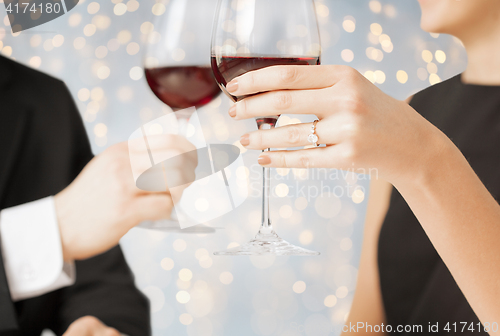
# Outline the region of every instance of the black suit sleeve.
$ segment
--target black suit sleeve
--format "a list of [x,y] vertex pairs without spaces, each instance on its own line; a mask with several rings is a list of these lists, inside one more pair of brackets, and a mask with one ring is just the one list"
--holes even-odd
[[[149,303],[143,294],[135,287],[133,275],[126,262],[120,247],[118,246],[98,256],[82,261],[76,261],[76,281],[74,285],[61,290],[61,302],[55,329],[56,334],[62,334],[72,322],[82,316],[91,315],[98,318],[107,325],[116,329],[122,333],[132,336],[144,336],[150,334]],[[67,112],[71,118],[73,142],[74,146],[72,164],[75,178],[92,157],[89,141],[80,116],[73,100],[66,87],[63,88],[66,96]]]
[[59,317],[56,323],[58,329],[54,331],[59,335],[63,333],[72,322],[82,316],[91,315],[100,319],[103,323],[116,329],[122,333],[132,336],[145,336],[151,333],[149,325],[149,305],[144,296],[135,288],[132,275],[126,263],[120,247],[118,246],[103,254],[84,261],[77,262],[77,279],[75,285],[62,290],[61,303],[59,311]]
[[[0,210],[57,194],[71,183],[93,157],[89,141],[78,110],[66,86],[61,81],[0,56],[0,206]],[[135,286],[133,276],[124,258],[119,246],[88,260],[76,262],[76,282],[73,286],[67,287],[36,297],[12,303],[0,257],[0,335],[39,335],[44,328],[49,328],[61,335],[73,321],[88,314],[94,316],[123,333],[132,336],[142,336],[150,334],[148,301]]]

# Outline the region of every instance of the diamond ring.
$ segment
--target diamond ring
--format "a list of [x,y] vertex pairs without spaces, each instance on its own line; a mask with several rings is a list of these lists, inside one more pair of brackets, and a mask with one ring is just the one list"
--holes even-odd
[[316,133],[316,126],[319,121],[320,120],[315,120],[312,125],[311,128],[310,134],[309,134],[307,139],[309,143],[312,143],[314,147],[320,146],[317,143],[319,139],[317,134]]

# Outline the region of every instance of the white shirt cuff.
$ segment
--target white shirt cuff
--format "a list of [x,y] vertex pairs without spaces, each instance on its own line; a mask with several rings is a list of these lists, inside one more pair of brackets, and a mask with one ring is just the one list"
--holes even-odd
[[64,263],[60,235],[53,197],[42,199],[0,211],[0,236],[5,270],[12,300],[16,301],[26,299],[44,294],[66,286],[72,285],[75,281],[76,275],[74,263]]

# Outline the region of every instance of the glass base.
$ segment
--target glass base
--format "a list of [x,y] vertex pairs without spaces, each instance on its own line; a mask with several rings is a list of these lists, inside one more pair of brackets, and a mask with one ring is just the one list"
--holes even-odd
[[178,221],[174,220],[159,220],[157,221],[145,221],[140,223],[137,227],[142,228],[156,230],[164,232],[178,233],[183,234],[210,234],[215,233],[218,228],[208,226],[201,224],[193,226],[183,229],[181,229]]
[[214,252],[214,255],[225,256],[235,256],[239,255],[248,256],[274,255],[281,256],[315,256],[320,255],[320,252],[311,251],[291,244],[279,237],[271,227],[269,228],[261,228],[261,229],[254,239],[247,243],[240,246],[223,251]]
[[137,227],[165,232],[185,234],[211,234],[215,233],[219,229],[225,229],[222,227],[211,227],[206,225],[200,224],[189,226],[186,228],[182,229],[179,222],[180,217],[184,225],[188,225],[192,224],[193,220],[188,217],[182,210],[176,209],[172,211],[170,219],[165,219],[153,221],[144,221],[140,223]]

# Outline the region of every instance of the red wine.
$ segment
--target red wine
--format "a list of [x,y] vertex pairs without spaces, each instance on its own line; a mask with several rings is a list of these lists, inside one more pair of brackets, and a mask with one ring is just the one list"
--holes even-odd
[[220,93],[220,89],[215,81],[210,67],[190,66],[179,66],[175,67],[165,67],[145,69],[146,78],[149,85],[152,90],[158,98],[174,110],[187,108],[192,106],[199,107],[207,104],[215,98]]
[[[235,102],[252,95],[238,96],[232,96],[225,90],[225,86],[233,79],[247,72],[260,69],[271,66],[280,65],[320,65],[320,57],[286,57],[249,55],[247,56],[226,56],[218,57],[212,56],[211,61],[212,69],[216,80],[223,91]],[[260,117],[256,118],[259,129],[262,124],[269,124],[274,127],[279,116],[272,116],[270,117]]]
[[[247,72],[260,69],[271,66],[280,65],[319,65],[320,61],[319,57],[298,57],[254,56],[250,55],[248,56],[225,56],[219,57],[211,56],[211,62],[212,68],[216,81],[224,88],[229,81]],[[236,97],[228,94],[234,101],[238,101],[247,97],[248,96],[240,96]]]
[[275,116],[257,117],[255,118],[258,128],[261,129],[266,129],[266,127],[263,127],[261,126],[270,125],[272,129],[276,124],[280,116],[281,115],[279,115]]

